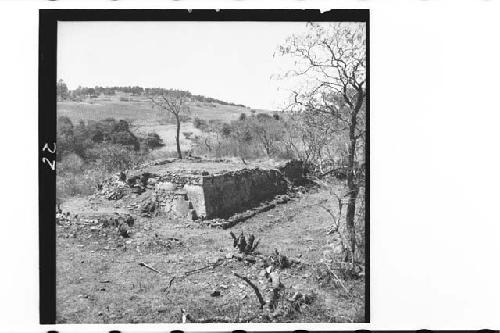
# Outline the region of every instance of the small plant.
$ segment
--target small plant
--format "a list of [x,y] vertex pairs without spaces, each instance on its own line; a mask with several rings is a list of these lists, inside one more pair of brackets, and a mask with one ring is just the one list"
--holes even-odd
[[278,250],[275,247],[274,251],[275,251],[274,255],[271,256],[271,260],[274,266],[280,269],[284,269],[290,267],[290,262],[288,258],[284,255],[280,254]]
[[260,242],[260,240],[256,240],[255,235],[251,234],[246,238],[242,231],[241,233],[237,238],[233,232],[230,232],[230,234],[233,239],[233,247],[238,249],[239,253],[250,254],[254,253],[256,249]]

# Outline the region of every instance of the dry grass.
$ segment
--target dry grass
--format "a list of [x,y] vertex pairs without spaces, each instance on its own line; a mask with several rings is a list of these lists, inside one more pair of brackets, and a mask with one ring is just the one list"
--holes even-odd
[[[137,218],[132,237],[128,239],[120,238],[115,230],[105,228],[95,231],[75,221],[69,226],[57,226],[57,323],[124,323],[147,322],[180,322],[180,309],[185,308],[194,318],[224,316],[235,319],[246,317],[259,311],[258,301],[250,287],[233,275],[233,271],[250,278],[266,293],[265,284],[258,282],[264,278],[259,275],[264,266],[226,259],[226,254],[232,251],[232,241],[228,231],[203,227],[197,223],[165,218]],[[345,285],[349,293],[331,283],[324,283],[316,271],[329,247],[330,238],[326,234],[331,222],[328,215],[321,209],[311,204],[326,199],[325,191],[308,194],[255,217],[231,229],[235,233],[253,233],[262,240],[258,250],[263,254],[273,254],[275,248],[290,258],[298,258],[304,264],[281,270],[282,282],[288,289],[315,295],[315,301],[286,317],[281,317],[279,321],[302,322],[342,322],[363,321],[364,303],[364,280],[347,280]],[[86,198],[65,202],[63,209],[79,214],[116,211],[112,202],[89,202]],[[209,266],[216,262],[221,263],[212,269],[208,268],[173,281],[171,288],[167,288],[171,277],[195,269]],[[138,266],[141,261],[164,273],[158,274],[144,267]],[[211,297],[213,290],[220,290],[221,296]],[[264,320],[256,317],[255,322]]]
[[[260,282],[262,267],[257,264],[246,264],[240,261],[226,259],[226,255],[232,250],[232,241],[228,231],[207,228],[196,223],[162,217],[149,218],[137,217],[130,239],[119,238],[117,231],[111,228],[91,230],[91,225],[82,225],[82,216],[103,212],[107,213],[126,212],[122,203],[70,196],[63,204],[63,209],[80,217],[69,225],[57,226],[57,323],[92,323],[181,322],[181,308],[186,309],[195,318],[221,316],[227,316],[235,320],[256,313],[259,309],[259,304],[251,288],[233,275],[233,271],[250,278],[264,291],[266,286]],[[305,264],[284,269],[282,273],[282,283],[293,290],[316,295],[313,303],[286,317],[281,317],[280,321],[303,322],[349,322],[363,321],[365,283],[363,279],[345,281],[349,293],[331,283],[323,281],[317,269],[330,249],[331,237],[326,234],[331,225],[331,216],[313,203],[331,199],[327,192],[309,193],[265,213],[259,214],[231,229],[235,233],[255,234],[261,241],[258,250],[264,254],[273,254],[275,248],[290,258],[299,258]],[[69,102],[58,103],[58,116],[66,115],[76,124],[81,120],[98,120],[112,117],[131,121],[134,133],[158,132],[166,146],[150,153],[158,158],[175,156],[175,126],[169,123],[142,98],[136,97],[130,102],[121,102],[118,97],[93,100],[93,104]],[[237,119],[242,112],[250,114],[250,109],[233,106],[210,105],[206,103],[195,103],[191,115],[208,121],[212,119],[226,121]],[[175,281],[171,287],[167,288],[172,276],[209,265],[221,258],[220,265],[211,269],[205,269]],[[198,133],[190,121],[182,123],[181,131]],[[182,151],[191,149],[191,140],[181,136]],[[73,185],[58,183],[65,193],[71,193]],[[165,274],[158,274],[138,264],[144,262]],[[220,290],[221,296],[211,297],[213,290]],[[75,187],[85,190],[84,183]],[[257,317],[255,322],[265,320]],[[180,242],[170,242],[174,238]]]

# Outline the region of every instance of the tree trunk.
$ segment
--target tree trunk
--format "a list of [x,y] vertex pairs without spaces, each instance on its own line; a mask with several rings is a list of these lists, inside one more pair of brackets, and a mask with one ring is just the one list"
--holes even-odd
[[354,132],[353,127],[350,130],[350,140],[349,144],[348,165],[347,183],[348,191],[348,201],[346,217],[346,224],[349,234],[350,245],[351,255],[351,262],[354,263],[355,251],[356,244],[355,237],[356,239],[355,228],[355,221],[356,200],[358,192],[357,186],[355,182],[355,178],[354,167],[356,139],[351,133]]
[[357,101],[351,114],[351,120],[349,126],[349,136],[348,159],[348,172],[347,176],[348,198],[346,217],[346,225],[348,230],[351,254],[351,262],[354,268],[356,244],[355,218],[356,206],[356,201],[359,190],[356,180],[356,167],[355,163],[356,145],[357,140],[356,136],[357,116],[363,102],[363,92],[360,92],[357,97]]
[[178,115],[176,115],[176,126],[177,124],[176,133],[176,138],[177,154],[179,159],[182,159],[182,155],[180,145],[180,126],[181,128],[180,120]]

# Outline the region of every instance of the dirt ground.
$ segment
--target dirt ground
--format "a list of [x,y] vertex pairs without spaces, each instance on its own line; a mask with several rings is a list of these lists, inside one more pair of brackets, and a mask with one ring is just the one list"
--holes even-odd
[[[130,238],[122,238],[114,227],[104,227],[92,220],[101,213],[129,212],[115,202],[93,196],[86,198],[76,198],[64,203],[62,209],[71,213],[70,221],[57,226],[57,323],[139,323],[181,322],[181,308],[193,318],[227,318],[235,323],[252,317],[251,322],[275,321],[283,322],[364,322],[365,278],[345,279],[341,285],[334,281],[326,268],[331,261],[333,236],[327,234],[332,222],[331,217],[318,203],[334,208],[328,192],[318,189],[295,195],[289,202],[264,213],[260,213],[228,230],[214,229],[196,222],[165,217],[143,217],[134,215],[135,221]],[[308,295],[309,300],[275,318],[263,317],[256,294],[248,284],[235,276],[234,272],[247,278],[255,284],[267,299],[271,293],[266,273],[266,262],[258,259],[255,263],[238,260],[229,231],[254,235],[261,240],[257,250],[263,257],[272,255],[276,251],[294,261],[290,267],[279,269],[283,299],[294,294]],[[140,265],[140,262],[156,269],[159,273]]]

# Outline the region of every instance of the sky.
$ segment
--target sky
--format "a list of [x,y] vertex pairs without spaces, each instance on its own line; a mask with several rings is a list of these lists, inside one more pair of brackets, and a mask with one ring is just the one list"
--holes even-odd
[[58,79],[63,79],[71,90],[81,86],[128,86],[157,87],[187,90],[194,94],[199,94],[255,108],[270,109],[277,109],[285,102],[289,94],[283,81],[272,77],[283,72],[287,65],[282,58],[273,55],[288,36],[305,30],[305,22],[58,22]]

